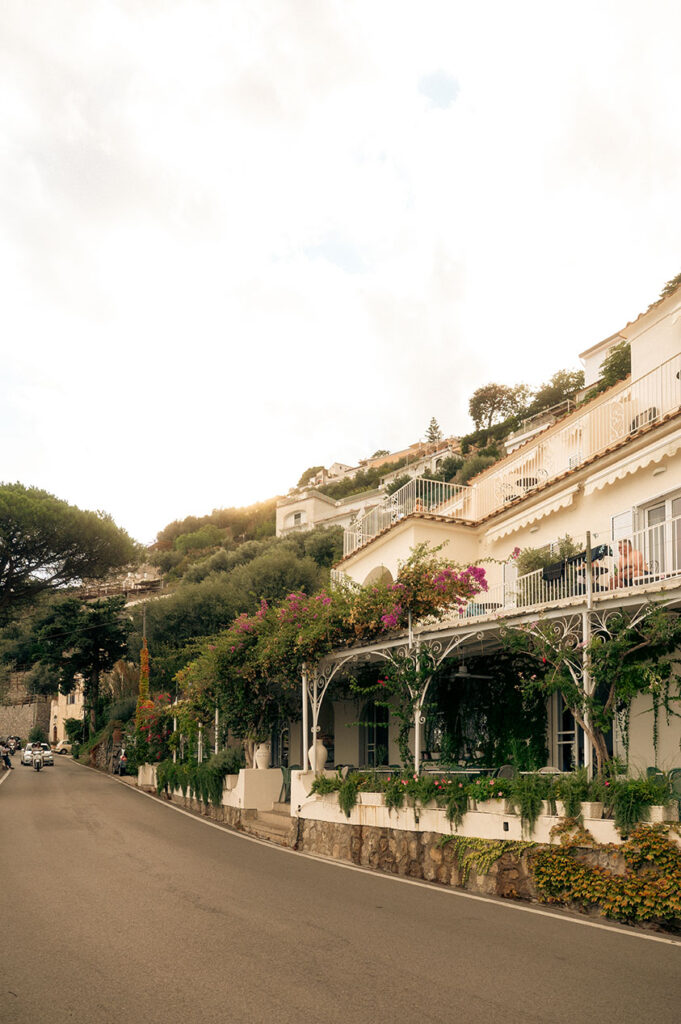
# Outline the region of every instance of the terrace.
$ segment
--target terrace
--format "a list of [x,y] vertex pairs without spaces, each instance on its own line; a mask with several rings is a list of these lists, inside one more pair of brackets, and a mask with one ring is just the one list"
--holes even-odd
[[591,402],[582,412],[575,411],[489,470],[484,473],[470,487],[424,479],[413,479],[344,531],[344,558],[360,549],[376,537],[408,516],[416,514],[439,519],[477,523],[521,501],[526,497],[599,457],[622,446],[636,436],[678,413],[681,408],[681,353],[635,381],[627,380]]

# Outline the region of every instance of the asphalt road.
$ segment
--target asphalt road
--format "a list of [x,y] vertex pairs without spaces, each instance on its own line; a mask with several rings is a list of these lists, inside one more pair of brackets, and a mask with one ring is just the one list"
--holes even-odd
[[621,1024],[678,1024],[680,1017],[681,945],[655,942],[628,930],[599,930],[564,915],[529,914],[509,904],[468,899],[450,891],[343,868],[250,841],[143,796],[117,781],[61,759],[38,774],[14,760],[17,767],[0,785],[1,868],[0,909],[4,940],[0,957],[0,1022],[76,1021],[80,1024],[255,1022],[343,1024],[386,1022],[539,1022],[612,1021]]

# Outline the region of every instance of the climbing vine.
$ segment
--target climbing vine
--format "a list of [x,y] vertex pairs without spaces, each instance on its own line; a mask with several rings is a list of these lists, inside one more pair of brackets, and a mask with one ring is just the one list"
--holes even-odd
[[[573,829],[564,826],[560,838],[560,845],[539,849],[532,859],[532,871],[541,901],[549,903],[578,906],[584,908],[599,907],[605,916],[629,923],[655,921],[673,928],[681,927],[681,849],[669,839],[670,826],[665,825],[638,825],[620,849],[625,861],[625,871],[621,873],[596,865],[585,863],[579,848],[585,845],[584,837]],[[595,850],[606,848],[592,844]]]
[[526,850],[536,845],[530,841],[496,840],[489,840],[453,835],[442,837],[438,844],[440,848],[453,847],[459,868],[461,884],[466,884],[473,868],[480,875],[486,875],[500,858],[507,853],[511,853],[517,858]]

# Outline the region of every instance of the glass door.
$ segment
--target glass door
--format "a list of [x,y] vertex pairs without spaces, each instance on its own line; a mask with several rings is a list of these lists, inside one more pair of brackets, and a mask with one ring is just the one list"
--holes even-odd
[[644,556],[651,576],[657,577],[666,571],[665,559],[666,551],[665,523],[666,517],[666,502],[661,503],[646,510],[646,549]]

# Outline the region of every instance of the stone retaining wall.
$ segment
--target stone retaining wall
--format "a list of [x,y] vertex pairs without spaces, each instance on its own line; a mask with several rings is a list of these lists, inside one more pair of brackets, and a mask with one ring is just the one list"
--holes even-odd
[[[420,832],[292,817],[290,830],[283,844],[298,851],[311,853],[392,874],[464,889],[477,894],[531,900],[538,899],[531,869],[532,858],[540,845],[503,853],[486,873],[477,873],[473,867],[465,878],[454,843],[443,843],[443,835],[438,832]],[[252,835],[259,836],[257,812],[224,805],[215,807],[176,792],[169,799],[188,810]],[[584,863],[621,873],[624,869],[623,857],[616,849],[580,850],[580,858]],[[157,792],[149,786],[143,786],[148,791]]]

